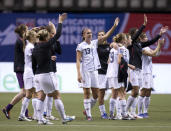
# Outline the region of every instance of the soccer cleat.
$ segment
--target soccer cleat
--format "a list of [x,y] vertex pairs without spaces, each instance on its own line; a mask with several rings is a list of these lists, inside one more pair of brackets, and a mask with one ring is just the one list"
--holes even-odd
[[144,113],[143,116],[144,118],[148,118],[148,116],[149,118],[148,113]]
[[28,122],[33,121],[24,116],[20,115],[18,119],[18,121],[30,121]]
[[134,117],[127,114],[128,115],[122,115],[122,120],[136,120]]
[[67,124],[67,122],[70,122],[74,120],[75,118],[75,116],[70,116],[72,117],[68,116],[62,121],[62,124]]
[[10,119],[10,113],[11,112],[7,111],[4,107],[2,111],[4,113],[7,119]]
[[144,118],[144,114],[140,113],[142,114],[137,115],[140,117]]
[[108,119],[111,120],[117,120],[115,119],[117,118],[112,115],[110,115]]
[[53,116],[46,116],[46,119],[51,120],[58,120],[60,119]]
[[138,119],[142,119],[144,118],[140,116],[135,114],[131,114],[130,117],[133,118]]
[[103,115],[101,115],[101,118],[104,119],[108,119],[108,117],[107,113],[103,113]]
[[53,123],[48,120],[43,118],[43,119],[38,121],[38,124],[41,125],[53,125],[55,123]]
[[114,119],[118,120],[122,120],[122,116],[120,115],[116,115],[116,118]]
[[129,116],[129,120],[136,120],[136,119],[132,114],[128,113],[127,115]]
[[92,121],[92,117],[88,116],[87,119],[88,121]]

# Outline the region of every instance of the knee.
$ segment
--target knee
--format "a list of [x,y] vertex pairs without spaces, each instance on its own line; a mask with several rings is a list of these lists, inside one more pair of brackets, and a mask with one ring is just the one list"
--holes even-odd
[[137,92],[139,91],[135,91],[132,93],[132,97],[137,97],[139,93]]

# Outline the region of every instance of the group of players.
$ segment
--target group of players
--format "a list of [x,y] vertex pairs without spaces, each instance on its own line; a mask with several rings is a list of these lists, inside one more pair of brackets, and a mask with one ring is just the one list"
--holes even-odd
[[[56,109],[61,117],[63,125],[75,119],[75,116],[66,116],[64,106],[60,98],[59,90],[57,85],[56,70],[56,58],[55,53],[61,54],[61,47],[59,42],[57,41],[61,35],[62,29],[62,23],[66,18],[68,14],[64,13],[59,16],[58,21],[58,25],[57,30],[52,22],[49,22],[49,26],[37,27],[28,30],[27,26],[23,25],[18,26],[15,31],[19,36],[15,46],[15,51],[14,70],[16,73],[19,84],[22,89],[20,93],[18,93],[10,103],[2,110],[6,117],[10,120],[10,111],[16,103],[17,103],[23,98],[21,110],[18,120],[21,121],[33,121],[29,117],[27,111],[30,99],[33,98],[32,103],[34,111],[33,119],[36,119],[38,122],[38,124],[54,124],[49,120],[53,120],[58,119],[51,115],[53,102],[53,98],[55,105]],[[44,111],[44,107],[46,107],[46,119],[43,117]],[[46,97],[46,103],[44,101]]]
[[[140,29],[132,28],[129,33],[120,33],[113,37],[113,41],[110,45],[107,40],[112,34],[119,23],[119,18],[115,19],[114,24],[108,32],[100,31],[97,40],[92,40],[92,33],[90,28],[83,28],[82,35],[83,41],[76,48],[77,58],[76,62],[78,77],[78,81],[84,92],[84,109],[83,113],[88,121],[92,121],[91,109],[96,103],[98,98],[99,103],[99,107],[101,114],[101,118],[106,119],[123,119],[128,120],[138,118],[149,117],[147,112],[150,101],[151,90],[152,86],[152,61],[151,56],[155,56],[159,55],[160,49],[165,40],[159,40],[159,39],[163,33],[167,31],[168,27],[162,27],[159,34],[153,39],[149,41],[146,35],[143,31],[147,23],[147,17],[144,15],[144,22]],[[34,111],[33,119],[37,120],[39,124],[54,124],[49,120],[58,120],[51,114],[52,110],[53,100],[54,99],[55,106],[61,117],[63,125],[75,119],[75,116],[66,116],[64,106],[60,98],[59,90],[57,85],[56,70],[56,58],[55,53],[61,54],[61,47],[59,42],[57,41],[61,35],[63,21],[66,19],[67,15],[66,13],[59,15],[57,31],[53,23],[49,22],[49,26],[37,27],[28,30],[27,26],[23,25],[18,26],[15,31],[19,35],[15,45],[15,51],[14,68],[21,90],[6,107],[2,110],[6,117],[10,120],[10,111],[13,107],[16,104],[23,98],[21,110],[18,120],[21,121],[32,121],[29,117],[27,109],[31,98]],[[112,96],[109,103],[110,107],[110,113],[108,117],[105,109],[104,100],[105,92],[107,88],[112,88]],[[125,98],[126,94],[126,89],[128,85],[132,85],[132,90],[131,94],[128,98],[127,103]],[[151,50],[148,46],[156,42],[158,41],[158,45],[155,50]],[[137,98],[140,86],[141,87],[140,94],[138,98],[138,116],[136,113]],[[46,120],[43,116],[44,108],[46,111]],[[144,113],[142,113],[142,106],[144,103]],[[128,112],[131,106],[131,113]],[[117,113],[115,114],[115,107]],[[91,95],[91,90],[92,92],[92,98]]]
[[[167,26],[161,28],[159,34],[153,39],[149,41],[143,30],[146,26],[147,22],[147,18],[144,14],[144,22],[139,29],[135,28],[130,29],[129,33],[120,33],[113,37],[113,42],[109,45],[106,40],[112,34],[119,23],[119,18],[115,18],[114,24],[108,32],[106,33],[103,31],[98,32],[98,39],[92,41],[92,33],[91,29],[87,28],[83,29],[82,34],[83,41],[78,45],[76,50],[77,54],[77,63],[76,61],[79,86],[83,88],[84,94],[84,110],[83,112],[86,116],[87,120],[91,121],[92,117],[91,110],[97,101],[99,101],[99,107],[101,114],[101,119],[109,119],[114,120],[118,119],[129,120],[134,120],[137,118],[148,118],[148,107],[149,107],[151,91],[153,87],[152,79],[152,56],[158,56],[162,45],[165,39],[161,40],[158,39],[168,30]],[[109,88],[112,89],[112,95],[109,102],[109,117],[107,114],[105,109],[104,100],[105,90]],[[158,41],[158,46],[154,51],[148,47],[153,44]],[[127,87],[129,91],[132,87],[131,93],[126,102],[126,93]],[[136,112],[137,101],[138,101],[138,116]],[[138,98],[137,97],[140,89],[140,94]],[[145,109],[142,111],[143,104]],[[116,110],[116,116],[115,113],[115,108]],[[92,93],[92,98],[91,95],[91,91]]]

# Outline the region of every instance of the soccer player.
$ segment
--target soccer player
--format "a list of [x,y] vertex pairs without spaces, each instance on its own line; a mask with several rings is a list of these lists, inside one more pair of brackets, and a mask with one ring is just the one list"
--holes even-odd
[[28,30],[25,35],[26,45],[24,51],[24,59],[25,63],[24,68],[24,87],[26,91],[26,96],[22,102],[22,105],[20,115],[18,119],[20,121],[32,121],[25,116],[25,112],[28,107],[31,97],[32,99],[32,95],[33,91],[35,91],[33,83],[34,76],[32,68],[32,52],[34,47],[34,43],[36,43],[37,39],[37,35],[35,31],[31,30]]
[[[56,72],[57,74],[56,65],[56,55],[55,55],[56,53],[60,55],[62,52],[61,46],[59,41],[56,41],[55,44],[52,45],[51,50],[51,58],[50,62],[51,68],[51,74],[54,81],[57,81],[57,79]],[[44,115],[46,115],[46,119],[53,120],[59,120],[59,119],[55,117],[52,115],[51,115],[53,103],[53,97],[51,97],[47,95],[44,102]],[[56,35],[56,30],[55,25],[51,22],[49,22],[49,24],[46,28],[50,34],[50,38],[54,37],[55,33]]]
[[161,35],[167,31],[166,28],[167,27],[162,27],[160,31],[159,35],[158,35],[153,39],[149,41],[145,42],[140,42],[139,37],[145,27],[147,23],[147,18],[145,14],[144,16],[144,23],[139,30],[136,28],[134,28],[130,29],[129,34],[130,34],[132,39],[132,43],[131,45],[127,47],[129,51],[130,56],[129,63],[135,66],[136,69],[134,70],[130,69],[130,81],[132,85],[132,89],[133,88],[130,96],[128,97],[126,110],[128,113],[130,106],[131,108],[131,115],[135,118],[143,118],[137,115],[136,114],[137,97],[138,95],[139,89],[142,85],[142,48],[149,46],[155,43],[161,36]]
[[59,14],[59,18],[58,27],[56,33],[53,38],[49,39],[50,37],[49,33],[47,30],[47,29],[40,30],[38,33],[40,43],[39,41],[38,45],[37,43],[33,51],[33,58],[32,56],[33,67],[35,74],[36,90],[38,94],[37,110],[38,116],[38,124],[48,124],[46,120],[43,119],[42,111],[43,107],[43,103],[45,98],[45,94],[48,94],[48,96],[52,97],[56,100],[54,100],[56,109],[57,109],[62,119],[62,123],[65,124],[68,122],[73,120],[74,119],[70,117],[66,117],[66,116],[63,103],[60,98],[60,94],[56,86],[57,84],[55,80],[54,82],[50,71],[51,73],[50,59],[51,61],[51,54],[50,50],[52,45],[57,41],[61,34],[62,28],[62,24],[65,19],[66,19],[67,15],[65,12],[64,14],[60,15]]
[[[92,33],[91,29],[87,28],[83,29],[82,34],[83,38],[83,42],[79,43],[76,50],[77,54],[76,62],[78,78],[78,82],[83,84],[82,85],[84,93],[84,106],[86,117],[87,120],[90,121],[92,120],[91,109],[95,104],[97,100],[98,96],[99,81],[98,78],[98,72],[97,70],[101,68],[100,61],[99,63],[99,58],[97,52],[98,43],[103,43],[113,32],[116,27],[118,22],[118,18],[116,18],[114,24],[110,30],[103,36],[99,38],[96,40],[92,40]],[[90,89],[91,87],[93,99],[90,99],[90,97]],[[80,62],[81,64],[82,67],[80,67]]]
[[[17,27],[16,26],[15,32],[17,35],[17,39],[15,45],[15,49],[14,53],[15,51],[14,58],[14,71],[16,74],[19,85],[19,86],[21,90],[11,101],[6,107],[2,110],[6,117],[6,118],[10,119],[10,111],[16,103],[17,104],[24,96],[25,98],[25,93],[23,77],[24,69],[24,59],[23,44],[23,40],[24,34],[28,29],[28,27],[26,25],[22,24]],[[28,110],[26,110],[26,115],[28,118]]]
[[[118,34],[113,38],[113,40],[115,42],[112,43],[113,47],[110,52],[109,57],[109,63],[107,71],[107,79],[109,83],[109,87],[112,88],[112,96],[110,99],[110,106],[109,111],[110,109],[110,115],[109,119],[125,119],[127,118],[128,120],[128,116],[126,113],[126,102],[125,95],[124,82],[127,81],[127,76],[126,76],[125,81],[118,81],[120,80],[120,74],[119,76],[120,71],[124,72],[123,71],[123,67],[121,71],[120,69],[119,71],[119,63],[120,65],[122,61],[125,61],[126,67],[125,72],[127,75],[127,72],[128,66],[133,69],[136,68],[128,63],[129,57],[129,51],[125,48],[132,43],[130,42],[132,41],[127,40],[126,34],[122,33]],[[114,112],[116,106],[117,113],[116,118],[114,118]],[[125,74],[121,74],[123,75]],[[122,112],[122,116],[121,114]]]
[[[151,91],[153,87],[153,83],[152,70],[152,57],[158,56],[162,45],[164,44],[164,39],[162,40],[158,40],[158,44],[155,50],[153,50],[148,47],[143,48],[142,53],[143,53],[142,58],[142,64],[143,80],[142,87],[140,91],[140,96],[138,98],[138,115],[144,118],[148,118],[148,109],[150,102]],[[145,33],[143,32],[140,36],[140,40],[141,42],[145,42],[149,40],[148,39]],[[142,113],[142,110],[144,104],[144,113]]]
[[[99,69],[98,69],[99,89],[98,99],[99,103],[99,107],[101,115],[101,118],[104,119],[108,119],[108,115],[107,115],[104,103],[104,98],[105,92],[109,87],[107,82],[106,75],[108,64],[108,60],[110,51],[111,47],[110,49],[110,44],[105,41],[102,43],[98,43],[98,47],[97,50],[101,66],[102,67]],[[104,31],[100,31],[99,33],[98,31],[98,38],[102,37],[106,34],[105,33]],[[117,19],[116,27],[118,25],[119,21],[119,19]]]

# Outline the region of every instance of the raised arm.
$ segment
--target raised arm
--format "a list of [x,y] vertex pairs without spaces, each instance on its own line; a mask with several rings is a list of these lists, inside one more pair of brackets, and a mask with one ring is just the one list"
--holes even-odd
[[144,55],[151,56],[151,57],[158,56],[159,53],[163,44],[164,44],[164,39],[161,40],[160,41],[159,39],[158,44],[155,50],[150,49],[152,50],[143,50],[142,52]]
[[133,35],[132,39],[132,43],[135,43],[138,38],[147,24],[147,17],[144,13],[144,23],[143,24],[136,33],[137,34]]
[[120,19],[117,17],[114,22],[114,24],[111,28],[105,35],[98,39],[99,42],[100,40],[100,43],[106,40],[107,40],[108,37],[111,36],[111,35],[114,31],[117,26],[118,26]]
[[158,41],[161,36],[166,32],[167,32],[168,28],[168,26],[164,26],[166,27],[162,27],[159,34],[153,39],[146,42],[141,42],[142,49],[143,48],[149,46],[153,44]]
[[55,35],[54,36],[54,37],[49,40],[49,43],[54,43],[58,40],[61,35],[62,31],[62,25],[63,21],[67,18],[67,13],[63,13],[62,15],[59,15],[58,24],[57,30]]

